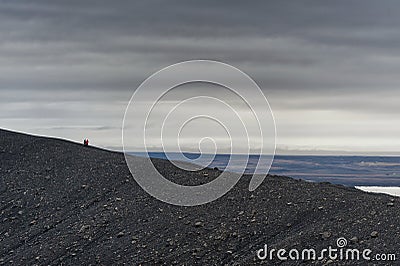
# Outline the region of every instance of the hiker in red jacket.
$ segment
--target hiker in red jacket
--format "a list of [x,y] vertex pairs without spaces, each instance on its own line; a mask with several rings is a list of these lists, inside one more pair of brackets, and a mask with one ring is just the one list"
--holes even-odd
[[88,146],[89,144],[89,140],[88,139],[84,139],[84,146]]

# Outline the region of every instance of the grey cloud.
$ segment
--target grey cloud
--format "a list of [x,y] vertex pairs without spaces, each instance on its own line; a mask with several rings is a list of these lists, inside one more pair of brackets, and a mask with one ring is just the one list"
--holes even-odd
[[[191,59],[210,59],[222,61],[235,65],[253,77],[266,93],[277,116],[283,143],[295,143],[289,139],[306,140],[308,130],[303,130],[296,122],[300,113],[305,122],[317,112],[329,112],[332,119],[334,114],[351,113],[359,117],[368,112],[371,125],[384,119],[383,127],[388,138],[395,138],[398,111],[397,106],[400,84],[397,73],[400,66],[400,17],[398,13],[400,1],[251,1],[74,1],[0,1],[0,126],[33,131],[38,127],[54,130],[61,136],[79,139],[83,131],[73,134],[71,126],[85,124],[95,130],[98,125],[105,135],[99,135],[107,145],[118,146],[107,139],[117,139],[118,129],[126,104],[135,88],[152,73],[173,63]],[[331,133],[319,130],[323,125],[323,116],[319,115],[319,120],[314,122],[314,132],[323,138],[346,137],[358,137],[361,133],[350,125],[345,133]],[[26,123],[27,118],[40,124]],[[339,127],[345,123],[337,121]]]

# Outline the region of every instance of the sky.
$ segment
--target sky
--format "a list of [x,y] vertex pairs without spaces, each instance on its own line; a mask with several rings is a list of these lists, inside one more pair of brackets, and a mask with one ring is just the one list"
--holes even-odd
[[[275,118],[277,154],[365,154],[400,155],[400,77],[400,29],[400,1],[338,0],[332,1],[86,1],[0,1],[0,127],[34,134],[54,136],[79,141],[88,136],[92,144],[118,150],[121,146],[121,127],[125,109],[135,89],[148,77],[157,71],[172,64],[188,60],[205,59],[220,61],[237,67],[255,80],[267,97]],[[208,107],[207,102],[192,107],[200,109]],[[221,97],[225,97],[223,90],[216,89]],[[197,131],[206,134],[199,126]]]

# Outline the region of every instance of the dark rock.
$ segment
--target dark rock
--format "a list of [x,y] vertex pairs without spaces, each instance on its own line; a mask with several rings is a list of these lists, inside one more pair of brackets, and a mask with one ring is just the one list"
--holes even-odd
[[359,239],[357,237],[353,237],[349,240],[354,243],[358,243]]
[[323,239],[327,239],[331,237],[332,233],[331,235],[331,232],[326,231],[322,233],[321,234],[321,235]]
[[199,221],[195,223],[194,226],[197,227],[202,227],[203,225],[203,223]]

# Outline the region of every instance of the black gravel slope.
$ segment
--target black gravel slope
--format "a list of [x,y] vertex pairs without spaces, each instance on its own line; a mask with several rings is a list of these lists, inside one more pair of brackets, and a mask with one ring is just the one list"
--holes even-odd
[[[372,249],[374,253],[395,253],[398,261],[382,263],[380,265],[400,265],[400,199],[386,195],[365,193],[352,188],[322,183],[310,183],[285,177],[269,176],[255,192],[248,192],[249,177],[245,177],[228,193],[220,199],[205,205],[194,207],[181,207],[169,205],[152,198],[138,186],[131,176],[122,154],[80,145],[62,140],[33,136],[0,130],[0,264],[78,265],[102,264],[152,265],[156,264],[203,265],[247,265],[260,263],[255,252],[266,244],[276,248],[314,248],[320,250],[330,245],[335,247],[338,236],[348,238],[348,248]],[[155,160],[157,167],[176,182],[204,183],[203,173],[184,173],[165,161]],[[330,261],[326,259],[318,262],[307,261],[283,262],[282,265],[315,264],[343,265],[348,264],[368,265],[365,261],[358,262]],[[218,175],[218,171],[208,170],[210,179]],[[262,261],[274,266],[278,261],[272,262]],[[143,159],[137,158],[138,164]]]

